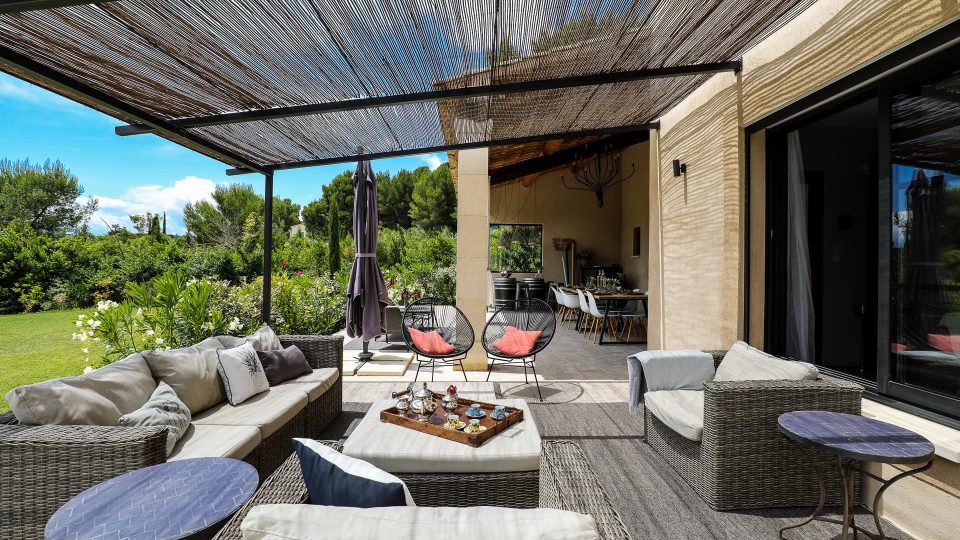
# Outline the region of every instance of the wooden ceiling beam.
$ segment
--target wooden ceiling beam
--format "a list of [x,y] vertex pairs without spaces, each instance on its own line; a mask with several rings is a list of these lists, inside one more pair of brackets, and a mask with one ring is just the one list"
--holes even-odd
[[637,132],[613,135],[550,154],[527,160],[500,168],[491,172],[490,180],[491,186],[520,180],[527,183],[527,177],[536,176],[548,171],[564,167],[573,160],[575,155],[588,154],[609,146],[611,151],[617,151],[632,145],[649,140],[649,132]]

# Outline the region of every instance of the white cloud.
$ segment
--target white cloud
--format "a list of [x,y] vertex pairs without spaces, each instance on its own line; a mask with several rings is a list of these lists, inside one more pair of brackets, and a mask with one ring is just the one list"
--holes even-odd
[[204,200],[211,200],[216,185],[214,181],[193,176],[188,176],[174,182],[172,186],[150,185],[131,187],[120,197],[93,196],[98,202],[98,208],[91,221],[91,227],[94,231],[103,232],[108,226],[119,225],[133,229],[128,216],[148,213],[167,213],[167,231],[172,234],[182,234],[185,230],[183,224],[183,209],[186,204]]
[[418,156],[424,162],[433,170],[439,167],[444,161],[439,154],[427,154]]

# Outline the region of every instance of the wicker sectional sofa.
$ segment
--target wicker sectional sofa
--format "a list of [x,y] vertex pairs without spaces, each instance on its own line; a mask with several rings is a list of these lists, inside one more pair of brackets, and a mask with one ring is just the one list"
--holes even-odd
[[199,457],[220,456],[241,459],[256,467],[263,480],[285,461],[292,451],[291,439],[295,437],[317,437],[342,411],[342,360],[343,340],[341,336],[279,336],[282,346],[296,345],[302,350],[314,372],[280,384],[235,407],[224,402],[196,415],[168,459],[165,452],[166,427],[125,427],[110,425],[33,425],[20,423],[11,411],[0,415],[0,511],[0,538],[41,538],[48,517],[73,496],[96,484],[125,472],[171,460]]
[[[819,489],[813,461],[805,453],[780,433],[777,426],[777,417],[786,412],[800,410],[826,410],[860,415],[863,388],[859,385],[822,375],[813,380],[767,380],[711,381],[703,383],[702,440],[694,441],[679,434],[644,407],[646,440],[694,489],[713,510],[809,506],[817,505]],[[828,504],[842,504],[842,491],[834,460],[824,454],[816,458],[827,482]],[[714,356],[714,366],[719,367],[727,351],[707,351]]]

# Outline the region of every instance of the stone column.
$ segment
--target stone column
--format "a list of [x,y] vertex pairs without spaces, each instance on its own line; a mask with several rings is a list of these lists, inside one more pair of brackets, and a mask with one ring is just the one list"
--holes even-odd
[[457,305],[466,315],[473,325],[477,342],[464,361],[464,368],[469,371],[487,369],[486,355],[480,343],[485,322],[490,274],[488,267],[489,210],[490,190],[488,168],[488,148],[459,151],[457,167],[457,232],[456,299]]

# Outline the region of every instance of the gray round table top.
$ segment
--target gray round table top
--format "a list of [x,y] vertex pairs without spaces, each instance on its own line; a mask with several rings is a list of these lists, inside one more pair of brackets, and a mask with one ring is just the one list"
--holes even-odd
[[195,458],[168,462],[132,471],[105,481],[84,491],[71,499],[52,516],[46,525],[45,534],[46,539],[107,538],[125,538],[178,539],[200,532],[222,521],[250,499],[257,488],[259,479],[255,468],[242,461],[226,458]]
[[889,463],[925,463],[933,458],[935,447],[928,439],[907,429],[882,421],[857,415],[825,411],[798,411],[782,414],[778,419],[779,430],[788,437],[798,442],[839,456],[866,461]]

